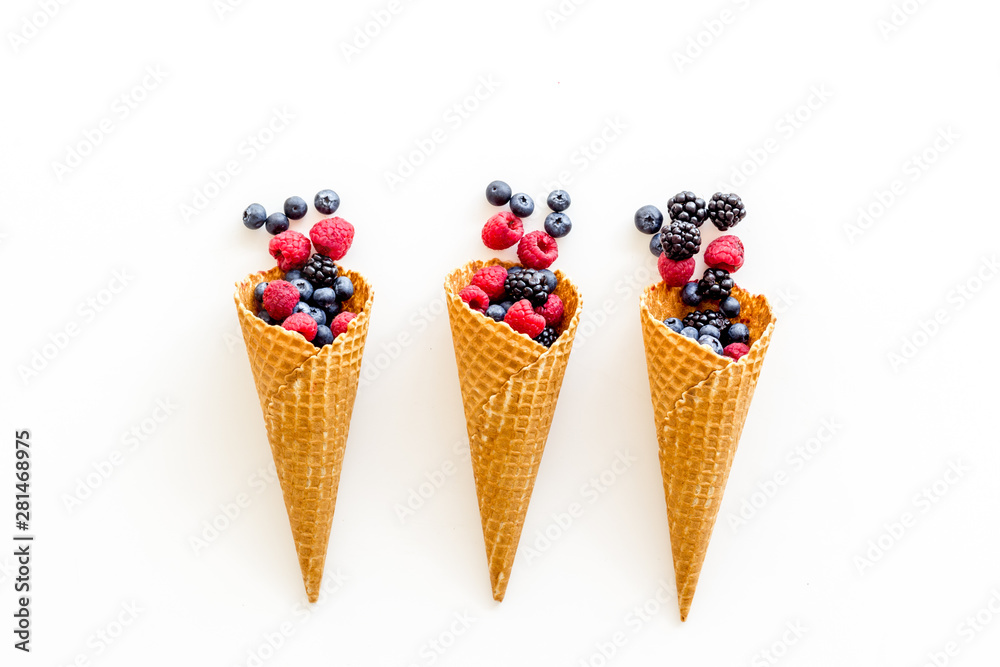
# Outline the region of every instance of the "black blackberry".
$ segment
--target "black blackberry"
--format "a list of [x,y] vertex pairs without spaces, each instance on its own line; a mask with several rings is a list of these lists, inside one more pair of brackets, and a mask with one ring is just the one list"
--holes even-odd
[[728,271],[721,269],[716,269],[708,268],[705,272],[702,278],[698,283],[697,292],[703,299],[717,301],[729,296],[734,286],[734,282]]
[[677,194],[668,200],[668,214],[671,220],[677,220],[694,223],[698,228],[704,222],[707,216],[706,202],[701,198],[697,197],[693,192],[685,191]]
[[504,286],[509,299],[515,302],[525,298],[534,306],[541,306],[547,301],[550,291],[548,287],[546,278],[540,272],[533,269],[527,269],[516,267],[517,271],[509,270]]
[[338,268],[332,258],[317,253],[311,256],[307,263],[301,270],[302,277],[309,281],[315,289],[326,287],[332,287],[338,275]]
[[709,325],[715,326],[721,331],[730,325],[730,320],[718,312],[711,310],[695,311],[685,316],[683,322],[685,328],[689,326],[699,330],[704,326]]
[[673,220],[668,227],[664,228],[660,233],[663,250],[671,260],[678,261],[689,259],[698,253],[700,249],[701,238],[700,231],[695,223],[681,220]]
[[558,334],[554,328],[550,327],[545,327],[543,330],[534,340],[546,347],[551,347],[558,337]]
[[735,194],[728,194],[717,192],[712,197],[707,206],[708,216],[716,227],[721,231],[727,230],[739,223],[746,215],[745,207],[740,197]]

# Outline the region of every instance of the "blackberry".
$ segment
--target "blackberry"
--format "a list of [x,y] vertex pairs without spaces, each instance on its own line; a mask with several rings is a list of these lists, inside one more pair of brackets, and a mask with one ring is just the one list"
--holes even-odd
[[712,310],[707,310],[703,311],[695,311],[685,316],[682,323],[686,327],[691,327],[699,331],[705,326],[713,326],[720,331],[723,331],[730,323],[729,319],[717,312]]
[[545,327],[543,330],[534,340],[546,347],[551,347],[555,342],[558,337],[558,333],[551,327]]
[[728,194],[717,192],[712,197],[707,206],[708,216],[720,231],[726,231],[740,222],[746,215],[745,207],[740,197],[735,194]]
[[677,194],[667,201],[668,213],[671,220],[678,220],[692,223],[699,228],[708,215],[705,200],[696,196],[693,192],[685,191]]
[[698,253],[700,249],[701,238],[700,231],[695,223],[681,220],[672,220],[670,225],[660,232],[661,242],[663,250],[670,260],[679,261],[689,259]]
[[702,278],[698,283],[697,292],[704,299],[716,301],[729,297],[734,286],[734,282],[728,271],[721,269],[716,269],[708,268],[705,272]]
[[338,275],[338,268],[332,258],[317,253],[311,256],[307,263],[301,270],[302,277],[311,283],[315,289],[329,287],[333,287],[334,282]]
[[507,297],[515,302],[525,298],[535,307],[543,305],[547,300],[550,293],[546,279],[539,271],[532,269],[523,269],[514,273],[509,272],[504,285]]

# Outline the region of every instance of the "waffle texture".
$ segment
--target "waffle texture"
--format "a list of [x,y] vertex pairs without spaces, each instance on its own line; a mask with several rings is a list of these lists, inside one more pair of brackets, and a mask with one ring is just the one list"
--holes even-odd
[[319,595],[343,459],[358,383],[374,292],[363,276],[348,270],[342,271],[354,282],[355,292],[344,308],[359,314],[346,332],[324,348],[317,348],[298,334],[265,323],[254,315],[253,289],[259,282],[279,279],[283,273],[276,267],[269,271],[252,274],[238,283],[234,299],[290,523],[308,600],[315,602]]
[[446,296],[470,445],[471,455],[494,599],[500,602],[504,597],[536,477],[580,318],[582,303],[578,288],[557,270],[558,285],[555,292],[564,301],[565,313],[557,341],[548,348],[468,307],[457,295],[480,267],[498,264],[509,268],[512,263],[493,260],[488,262],[474,261],[452,272],[445,281]]
[[749,327],[753,343],[748,354],[736,362],[720,356],[693,340],[674,333],[661,323],[667,317],[682,317],[693,309],[683,304],[680,297],[681,288],[669,287],[661,282],[648,288],[640,298],[640,313],[656,427],[681,620],[687,618],[733,460],[775,323],[775,317],[765,297],[750,294],[736,286],[732,292],[742,305],[740,320]]

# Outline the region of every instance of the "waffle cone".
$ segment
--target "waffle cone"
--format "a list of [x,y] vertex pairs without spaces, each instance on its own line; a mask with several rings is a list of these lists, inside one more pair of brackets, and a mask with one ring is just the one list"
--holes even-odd
[[471,455],[494,599],[500,602],[504,597],[531,495],[579,321],[582,303],[578,288],[557,270],[558,286],[555,293],[565,302],[565,312],[557,341],[548,348],[470,308],[458,295],[479,268],[491,264],[500,264],[508,268],[514,264],[494,261],[474,261],[452,272],[444,283],[470,445]]
[[693,340],[676,334],[661,323],[668,317],[682,317],[693,309],[684,305],[680,298],[681,288],[671,288],[660,282],[648,288],[640,298],[640,314],[656,428],[681,619],[686,621],[735,453],[775,323],[775,318],[766,299],[735,287],[733,294],[742,304],[740,320],[748,326],[753,343],[748,354],[736,362],[720,356]]
[[254,314],[253,290],[258,283],[282,278],[282,272],[277,267],[269,271],[252,274],[238,283],[234,299],[296,548],[304,584],[309,600],[314,603],[319,595],[343,459],[358,383],[373,297],[373,290],[363,277],[351,271],[341,271],[354,282],[355,292],[344,308],[359,314],[345,332],[324,348],[316,348],[299,334],[266,324]]

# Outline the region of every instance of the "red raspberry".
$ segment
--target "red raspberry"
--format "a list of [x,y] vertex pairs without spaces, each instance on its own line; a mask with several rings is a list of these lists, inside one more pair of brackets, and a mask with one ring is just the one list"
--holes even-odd
[[705,252],[705,261],[710,268],[723,269],[731,273],[735,272],[744,264],[744,247],[740,239],[734,235],[725,235],[717,238],[710,243]]
[[331,332],[335,338],[341,334],[346,333],[349,323],[354,320],[357,316],[355,313],[347,311],[343,311],[334,318],[330,325]]
[[303,312],[291,314],[281,325],[287,330],[300,333],[308,341],[312,341],[316,334],[317,330],[317,323],[311,316]]
[[298,231],[288,230],[273,237],[269,243],[269,251],[272,257],[276,259],[281,270],[286,271],[302,268],[308,260],[311,253],[310,240]]
[[353,225],[339,216],[318,221],[310,231],[310,237],[318,253],[336,260],[342,259],[349,249],[353,241],[355,231]]
[[560,297],[555,294],[551,294],[544,305],[534,308],[535,312],[543,316],[548,326],[555,327],[562,321],[564,310],[564,304]]
[[485,313],[490,303],[489,296],[479,287],[475,285],[469,285],[462,290],[459,294],[460,298],[469,305],[473,309]]
[[523,237],[523,222],[511,212],[503,211],[491,217],[484,226],[482,232],[482,240],[487,247],[494,250],[501,250],[511,247]]
[[502,265],[489,265],[478,270],[473,277],[470,284],[480,288],[491,299],[499,299],[505,295],[505,281],[507,277],[507,271]]
[[300,299],[300,294],[297,288],[289,282],[282,280],[270,281],[262,296],[262,304],[270,316],[276,320],[280,321],[291,315],[294,308]]
[[556,240],[545,232],[535,231],[524,235],[519,244],[517,252],[518,257],[523,265],[528,268],[539,270],[548,268],[558,257],[558,249]]
[[695,265],[695,260],[693,257],[679,261],[671,260],[666,253],[662,253],[659,257],[657,264],[660,275],[663,280],[668,286],[677,287],[681,287],[685,285],[694,273]]
[[740,343],[732,343],[724,348],[724,355],[734,360],[738,360],[749,352],[749,348],[746,344]]
[[511,306],[505,316],[504,321],[516,331],[534,338],[542,332],[546,325],[546,321],[543,316],[535,312],[530,302],[526,299],[522,299]]

